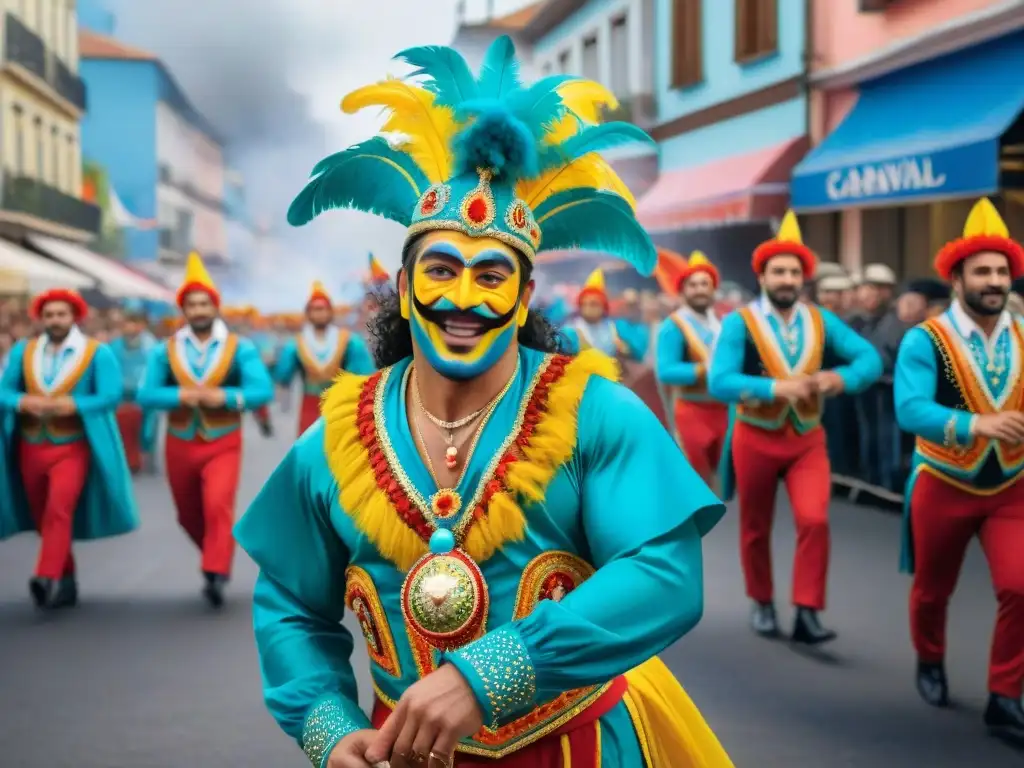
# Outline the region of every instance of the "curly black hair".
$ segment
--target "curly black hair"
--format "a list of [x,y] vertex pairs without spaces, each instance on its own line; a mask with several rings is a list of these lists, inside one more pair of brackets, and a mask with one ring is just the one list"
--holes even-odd
[[[396,289],[376,292],[378,308],[366,323],[371,338],[370,345],[376,365],[380,368],[392,365],[411,355],[413,351],[410,323],[401,317],[399,294]],[[548,353],[566,353],[566,337],[539,312],[529,309],[526,323],[518,331],[518,343],[526,347]],[[413,240],[404,248],[402,271],[410,268],[417,254],[417,240]],[[532,264],[520,257],[524,285],[528,282],[532,273]]]

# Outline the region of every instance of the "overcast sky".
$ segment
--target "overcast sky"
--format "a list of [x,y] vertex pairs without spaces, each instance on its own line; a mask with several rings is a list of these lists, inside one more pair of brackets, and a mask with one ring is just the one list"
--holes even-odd
[[[230,141],[234,161],[246,176],[250,200],[256,212],[283,230],[285,209],[323,153],[334,151],[371,136],[381,121],[375,114],[342,115],[338,106],[343,95],[354,88],[403,71],[390,57],[403,48],[420,44],[448,44],[455,29],[455,0],[119,0],[107,0],[117,17],[117,37],[156,53],[167,63],[193,102]],[[393,269],[404,233],[397,224],[354,212],[331,212],[301,230],[287,233],[286,249],[297,257],[281,277],[289,286],[274,285],[274,294],[294,294],[293,302],[301,302],[311,278],[321,278],[336,286],[343,274],[363,271],[370,250]],[[494,0],[498,15],[528,4],[529,0]],[[484,13],[487,0],[468,0],[468,14]],[[295,101],[295,91],[305,96],[308,119],[297,113],[304,105]]]

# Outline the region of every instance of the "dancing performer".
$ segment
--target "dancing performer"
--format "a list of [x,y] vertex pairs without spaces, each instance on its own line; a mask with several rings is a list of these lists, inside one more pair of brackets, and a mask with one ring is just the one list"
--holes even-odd
[[949,693],[944,665],[948,603],[954,590],[969,541],[977,536],[987,559],[999,606],[990,655],[988,686],[990,696],[983,720],[993,732],[1024,742],[1024,713],[1021,703],[1024,670],[1024,514],[1024,375],[1024,326],[1005,309],[1012,279],[1024,276],[1024,249],[1010,237],[1006,226],[990,201],[984,198],[973,207],[961,238],[948,244],[937,254],[935,266],[942,279],[953,282],[954,300],[947,311],[908,331],[898,351],[895,378],[896,413],[900,428],[917,436],[913,467],[905,496],[903,571],[914,573],[910,602],[911,635],[918,659],[917,688],[924,701],[934,706],[948,707]]
[[771,532],[778,482],[784,481],[798,530],[791,599],[797,611],[791,639],[802,644],[819,644],[834,639],[837,633],[820,625],[819,612],[825,608],[830,543],[828,513],[831,490],[831,475],[824,431],[820,426],[823,398],[862,391],[881,376],[881,360],[874,348],[832,313],[816,305],[799,301],[805,281],[813,277],[817,259],[803,243],[795,215],[791,212],[785,216],[777,236],[754,250],[753,263],[763,294],[746,307],[725,317],[713,357],[708,387],[713,398],[738,405],[720,470],[726,497],[731,496],[733,472],[740,506],[741,558],[748,595],[753,602],[751,625],[757,634],[774,638],[780,633],[775,609],[771,559]]
[[685,303],[662,322],[656,345],[656,371],[659,381],[668,391],[678,437],[691,464],[708,484],[712,484],[728,428],[729,414],[727,405],[711,399],[707,389],[707,370],[721,326],[713,307],[720,278],[718,269],[699,251],[692,254],[678,276],[678,292]]
[[76,291],[55,289],[38,295],[32,302],[31,315],[45,327],[42,335],[15,344],[0,385],[0,540],[24,531],[38,531],[42,539],[34,574],[28,585],[36,606],[47,610],[75,605],[78,595],[72,540],[99,539],[128,533],[137,527],[138,519],[126,458],[113,414],[121,399],[122,380],[119,365],[109,348],[84,335],[77,325],[87,314],[87,304]]
[[[512,42],[503,36],[489,48],[478,80],[455,50],[432,46],[403,52],[425,83],[391,80],[353,92],[342,103],[346,111],[384,105],[389,115],[384,128],[409,136],[398,149],[381,135],[329,158],[292,204],[288,220],[303,225],[327,207],[355,207],[408,225],[397,294],[385,299],[373,323],[383,370],[368,377],[342,376],[325,395],[322,418],[294,446],[237,526],[238,540],[261,568],[255,595],[255,624],[267,705],[282,727],[300,742],[316,768],[364,768],[389,759],[392,765],[453,766],[457,749],[459,768],[555,766],[731,766],[711,731],[656,654],[697,624],[702,606],[701,538],[722,515],[724,508],[690,467],[648,408],[613,379],[615,362],[593,349],[574,357],[553,354],[558,336],[530,308],[534,259],[538,248],[592,248],[625,257],[646,273],[654,267],[655,249],[635,219],[629,193],[594,148],[648,137],[627,124],[592,125],[611,95],[598,85],[570,77],[548,78],[529,90],[519,84]],[[353,640],[340,621],[345,608],[354,612],[366,637],[377,700],[371,718],[359,710],[350,658]]]
[[230,576],[235,545],[231,530],[235,515],[235,500],[242,455],[241,413],[271,401],[274,387],[253,343],[229,331],[218,315],[220,295],[197,254],[191,254],[176,298],[186,320],[185,326],[151,352],[138,398],[142,407],[169,411],[164,462],[180,525],[201,551],[205,598],[216,608],[223,604],[223,590]]
[[562,328],[563,346],[569,354],[576,354],[585,349],[595,348],[612,357],[619,357],[639,361],[643,360],[645,348],[635,340],[636,334],[635,329],[625,322],[610,316],[610,303],[603,270],[598,267],[588,276],[577,297],[577,317]]
[[144,411],[137,403],[137,393],[144,377],[148,355],[157,344],[157,339],[147,330],[147,319],[143,307],[135,302],[126,306],[121,334],[110,343],[110,348],[119,362],[123,380],[122,400],[116,411],[116,417],[129,467],[133,474],[138,473],[147,461],[151,461],[156,435],[158,413],[154,411]]
[[303,396],[299,411],[298,435],[300,435],[320,417],[320,397],[341,370],[357,374],[370,374],[375,368],[366,345],[362,338],[338,327],[333,323],[334,315],[333,304],[322,283],[315,281],[305,308],[307,323],[301,333],[285,343],[274,370],[274,378],[279,386],[289,387],[297,374],[303,380]]

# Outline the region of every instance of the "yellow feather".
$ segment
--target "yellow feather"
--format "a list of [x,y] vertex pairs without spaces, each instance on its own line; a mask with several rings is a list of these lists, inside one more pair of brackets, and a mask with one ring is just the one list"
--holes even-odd
[[521,181],[517,184],[517,196],[533,209],[548,198],[561,191],[583,187],[590,187],[616,193],[628,202],[631,207],[635,209],[636,202],[634,196],[607,162],[598,154],[590,153],[566,165],[549,170],[536,179]]
[[562,99],[563,104],[581,119],[590,124],[596,124],[602,122],[604,110],[614,111],[620,106],[616,97],[608,89],[596,82],[587,80],[573,80],[565,83],[557,88],[557,92]]
[[382,107],[389,113],[381,132],[402,133],[408,139],[401,149],[411,156],[432,183],[443,183],[451,178],[453,160],[450,148],[452,139],[459,128],[451,109],[434,106],[434,95],[422,88],[397,79],[390,79],[355,90],[346,96],[340,104],[344,112],[351,114],[367,107]]

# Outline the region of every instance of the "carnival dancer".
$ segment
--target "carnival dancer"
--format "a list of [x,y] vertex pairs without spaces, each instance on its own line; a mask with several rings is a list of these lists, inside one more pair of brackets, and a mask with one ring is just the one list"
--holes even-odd
[[1024,742],[1024,713],[1021,703],[1024,670],[1024,514],[1024,384],[1024,326],[1005,309],[1012,279],[1024,276],[1024,248],[1009,237],[1008,229],[990,201],[984,198],[973,207],[961,238],[948,244],[936,255],[935,268],[942,278],[953,283],[954,301],[947,311],[908,331],[898,351],[895,378],[895,405],[900,428],[917,436],[913,467],[905,496],[903,571],[914,573],[910,602],[911,637],[918,657],[916,685],[923,699],[933,706],[948,707],[949,693],[944,664],[947,610],[969,542],[977,535],[989,565],[999,607],[991,649],[988,682],[990,697],[983,721],[996,733]]
[[229,331],[218,315],[220,296],[197,253],[188,258],[184,280],[176,295],[187,324],[151,352],[138,398],[141,407],[169,411],[164,461],[179,523],[202,553],[205,598],[216,608],[223,604],[223,590],[230,576],[235,546],[231,530],[235,515],[235,500],[242,455],[241,414],[268,402],[273,397],[273,385],[253,343]]
[[109,348],[84,335],[77,325],[87,314],[87,304],[76,291],[56,289],[38,295],[32,302],[31,315],[45,327],[43,335],[16,343],[0,383],[0,512],[0,540],[24,531],[39,531],[41,544],[34,575],[29,583],[30,593],[38,608],[51,609],[75,605],[78,595],[72,540],[98,539],[125,534],[137,528],[138,520],[129,473],[114,414],[121,397],[122,379],[117,360]]
[[[537,248],[592,248],[625,257],[646,273],[654,267],[655,249],[634,218],[631,196],[594,148],[647,137],[634,125],[596,125],[597,107],[614,101],[605,88],[571,77],[548,78],[529,90],[519,85],[512,42],[501,36],[488,51],[478,80],[455,50],[430,46],[401,54],[428,81],[388,80],[346,96],[345,111],[383,105],[389,112],[384,128],[410,137],[398,149],[381,135],[329,158],[292,204],[288,220],[301,225],[330,207],[355,207],[408,225],[397,294],[385,299],[374,321],[383,370],[369,377],[343,376],[325,395],[322,418],[294,446],[236,528],[240,543],[261,568],[255,595],[255,625],[268,707],[318,768],[348,768],[392,760],[392,765],[452,766],[458,748],[460,768],[556,766],[730,766],[728,758],[686,695],[655,654],[693,627],[702,611],[701,540],[724,510],[647,408],[613,379],[615,362],[593,349],[574,357],[552,354],[559,339],[529,307]],[[351,661],[352,641],[340,619],[347,606],[358,617],[367,641],[378,702],[370,719],[358,707]]]
[[375,368],[363,338],[333,324],[333,304],[322,283],[318,281],[313,284],[305,311],[308,323],[298,335],[286,342],[275,367],[274,378],[278,385],[284,387],[290,386],[296,375],[300,375],[303,383],[303,396],[299,412],[298,435],[302,433],[320,417],[320,398],[341,370],[362,375],[370,374]]
[[817,258],[803,242],[795,214],[788,212],[776,237],[755,249],[752,264],[763,293],[757,300],[724,318],[712,361],[708,388],[713,399],[738,405],[720,470],[726,497],[731,497],[733,470],[740,514],[741,558],[748,596],[754,602],[750,625],[760,636],[778,637],[771,563],[771,533],[778,482],[784,481],[795,519],[797,538],[791,599],[796,609],[792,641],[813,645],[833,640],[837,633],[822,626],[818,615],[825,607],[830,544],[828,510],[831,492],[830,463],[820,422],[823,398],[862,391],[881,376],[881,359],[873,347],[830,312],[800,298],[805,281],[813,278]]
[[[271,372],[275,367],[279,351],[278,343],[268,325],[254,308],[248,306],[246,310],[248,338],[253,342],[266,369]],[[268,438],[273,437],[274,432],[273,421],[269,404],[264,404],[253,410],[253,416],[263,437]]]
[[635,340],[635,329],[625,322],[610,316],[610,303],[603,270],[598,267],[588,276],[577,297],[577,317],[562,328],[563,345],[569,354],[576,354],[585,349],[595,348],[612,357],[620,357],[638,361],[643,359],[645,350]]
[[137,392],[143,381],[148,355],[157,344],[156,338],[148,331],[145,311],[140,303],[133,302],[126,305],[121,334],[110,343],[110,348],[119,362],[123,380],[122,400],[116,411],[116,417],[130,471],[134,474],[139,472],[151,458],[156,436],[158,412],[142,410],[137,401]]
[[712,484],[728,429],[729,413],[726,405],[712,399],[707,390],[707,370],[721,326],[713,307],[720,278],[718,270],[702,252],[693,253],[678,277],[678,292],[684,300],[683,305],[662,322],[656,346],[656,371],[660,383],[668,389],[678,437],[689,461],[706,482]]

